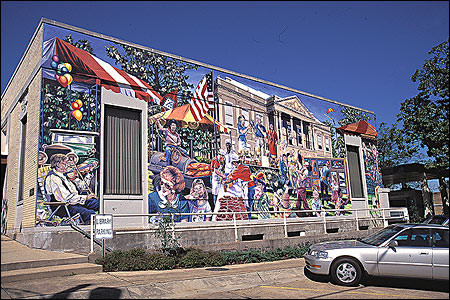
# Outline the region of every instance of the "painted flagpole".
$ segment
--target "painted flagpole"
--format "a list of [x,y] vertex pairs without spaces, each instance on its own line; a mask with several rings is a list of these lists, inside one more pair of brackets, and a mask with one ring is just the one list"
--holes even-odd
[[212,89],[214,105],[213,119],[214,135],[214,150],[213,157],[217,156],[218,151],[217,138],[216,118],[216,111],[217,113],[216,104],[216,100],[214,91],[214,83],[213,70],[211,70],[211,75]]

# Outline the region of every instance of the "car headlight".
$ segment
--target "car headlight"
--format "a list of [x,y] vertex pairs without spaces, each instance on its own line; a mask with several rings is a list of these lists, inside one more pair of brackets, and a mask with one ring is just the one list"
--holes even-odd
[[327,259],[328,257],[328,252],[324,251],[314,250],[310,250],[309,254],[312,256],[315,256],[316,258]]

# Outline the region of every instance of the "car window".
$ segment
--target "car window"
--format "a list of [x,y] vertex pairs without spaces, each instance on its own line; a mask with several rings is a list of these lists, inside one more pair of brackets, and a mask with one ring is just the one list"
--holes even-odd
[[449,248],[449,232],[448,230],[440,229],[433,229],[433,247],[438,248]]
[[378,246],[384,242],[403,229],[402,227],[394,226],[389,226],[385,228],[372,234],[364,238],[360,239],[362,242],[376,246]]
[[425,229],[413,228],[404,231],[398,235],[395,239],[398,243],[399,247],[430,247],[430,234],[429,229]]

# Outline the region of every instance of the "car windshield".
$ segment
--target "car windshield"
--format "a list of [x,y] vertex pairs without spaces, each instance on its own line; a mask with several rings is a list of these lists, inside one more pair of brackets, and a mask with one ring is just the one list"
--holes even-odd
[[385,228],[366,237],[358,240],[360,241],[371,245],[378,246],[403,229],[402,227],[394,226],[389,226]]

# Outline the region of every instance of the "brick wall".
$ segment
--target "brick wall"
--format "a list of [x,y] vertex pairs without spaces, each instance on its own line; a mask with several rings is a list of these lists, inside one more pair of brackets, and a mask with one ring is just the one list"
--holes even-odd
[[[39,123],[39,106],[41,94],[41,72],[39,71],[31,81],[28,87],[27,97],[28,101],[27,118],[27,130],[25,149],[23,192],[23,213],[22,228],[34,227],[35,217],[37,157],[38,149]],[[12,106],[17,98],[23,96],[23,92],[26,87],[25,85],[35,69],[39,65],[42,54],[43,29],[42,25],[38,30],[12,80],[2,96],[1,103],[1,120],[4,121],[7,112]],[[10,122],[10,129],[8,157],[7,159],[8,177],[6,181],[7,189],[6,193],[8,210],[7,215],[7,229],[14,229],[14,223],[17,194],[18,163],[20,131],[20,103],[18,103],[11,112]],[[30,196],[30,189],[34,189],[34,194]]]

